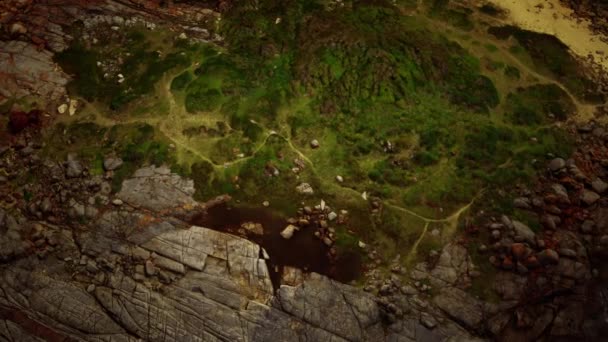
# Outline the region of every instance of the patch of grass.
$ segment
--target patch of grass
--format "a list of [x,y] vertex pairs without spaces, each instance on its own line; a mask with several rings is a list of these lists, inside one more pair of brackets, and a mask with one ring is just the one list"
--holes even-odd
[[188,70],[182,73],[173,79],[172,83],[171,84],[171,90],[174,91],[179,91],[184,90],[187,86],[193,79],[194,77],[192,73]]
[[545,124],[554,120],[564,121],[576,111],[576,107],[568,95],[558,86],[554,84],[540,84],[524,88],[518,88],[515,92],[508,94],[505,109],[508,116],[513,123],[520,125],[536,125]]

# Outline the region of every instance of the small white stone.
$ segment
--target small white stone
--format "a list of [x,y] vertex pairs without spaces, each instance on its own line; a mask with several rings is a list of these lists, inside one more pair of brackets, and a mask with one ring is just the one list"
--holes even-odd
[[71,99],[69,102],[69,115],[72,116],[76,113],[76,110],[78,105],[78,101],[74,99]]
[[332,221],[336,219],[338,215],[334,212],[333,211],[328,214],[328,218],[331,222]]
[[365,200],[367,200],[367,192],[363,192],[361,195],[361,197]]
[[358,242],[358,246],[363,249],[367,247],[367,246],[363,241],[359,240]]
[[186,33],[182,32],[178,37],[179,39],[183,40],[187,39],[187,37]]
[[124,202],[120,199],[115,199],[112,201],[112,205],[113,204],[117,206],[119,206],[123,204]]
[[340,183],[342,183],[344,180],[342,176],[338,175],[336,177],[336,181]]
[[61,114],[67,113],[66,112],[68,109],[68,105],[64,103],[65,104],[63,104],[59,106],[58,105],[57,112]]
[[269,207],[270,204],[269,201],[265,201],[261,204],[265,207]]

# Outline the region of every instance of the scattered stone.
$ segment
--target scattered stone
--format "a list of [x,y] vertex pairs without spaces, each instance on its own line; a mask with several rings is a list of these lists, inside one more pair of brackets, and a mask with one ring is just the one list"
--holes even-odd
[[537,254],[537,256],[538,262],[542,265],[554,265],[558,263],[560,259],[558,254],[555,250],[551,249],[546,249]]
[[284,239],[288,239],[292,238],[293,234],[300,229],[297,226],[293,225],[288,225],[280,234]]
[[269,207],[270,204],[269,201],[265,201],[261,204],[265,207]]
[[65,114],[67,112],[68,108],[68,104],[66,104],[64,103],[57,107],[57,112],[60,114]]
[[104,160],[103,165],[103,166],[106,171],[113,171],[119,168],[123,163],[122,159],[117,157],[109,157]]
[[86,291],[89,293],[91,293],[95,291],[96,286],[94,284],[90,284],[89,286],[88,284]]
[[342,176],[338,175],[336,177],[336,181],[340,183],[342,183],[344,180]]
[[358,246],[363,249],[365,249],[367,246],[363,241],[359,240],[358,242]]
[[523,223],[519,221],[513,220],[512,223],[514,229],[516,234],[517,235],[521,237],[526,241],[532,244],[534,244],[535,240],[535,234],[528,226]]
[[333,221],[334,220],[339,216],[334,212],[333,211],[329,213],[327,217],[329,221]]
[[147,276],[152,276],[156,275],[157,271],[158,271],[154,264],[151,260],[147,260],[145,263],[145,272]]
[[600,199],[600,195],[593,191],[588,190],[584,189],[580,197],[581,201],[587,205],[589,206],[592,205]]
[[605,182],[598,178],[591,183],[591,184],[594,191],[600,194],[603,194],[607,189],[608,191],[608,183]]
[[69,105],[68,112],[70,116],[73,116],[76,112],[78,104],[78,101],[74,99],[72,99],[69,101]]
[[561,170],[565,168],[566,166],[566,162],[564,159],[560,158],[555,158],[549,162],[548,167],[552,172],[556,172]]
[[513,203],[516,208],[525,209],[531,209],[531,203],[529,198],[523,197],[519,197],[521,198],[516,198]]
[[310,143],[311,148],[315,149],[319,147],[320,145],[318,140],[317,139],[313,139]]
[[310,184],[306,183],[302,183],[296,187],[296,191],[301,194],[307,195],[311,195],[314,194],[314,191]]
[[114,199],[112,202],[112,204],[116,206],[120,206],[124,204],[124,202],[120,199],[116,198],[118,199]]
[[263,227],[261,224],[252,222],[246,222],[242,224],[241,227],[250,232],[257,235],[263,235],[264,231]]
[[67,158],[66,167],[66,176],[69,178],[74,178],[79,177],[81,176],[83,171],[83,167],[79,161],[77,159],[75,154],[71,153],[69,153]]

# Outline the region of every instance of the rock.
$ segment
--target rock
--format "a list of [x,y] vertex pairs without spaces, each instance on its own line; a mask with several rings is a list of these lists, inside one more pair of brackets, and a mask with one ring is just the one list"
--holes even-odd
[[312,139],[310,143],[310,147],[314,149],[318,148],[320,145],[317,139]]
[[270,202],[268,201],[263,201],[262,205],[265,207],[269,207],[270,206]]
[[556,172],[561,170],[565,168],[566,166],[566,162],[564,159],[560,158],[555,158],[549,162],[548,167],[552,172]]
[[586,234],[588,234],[592,233],[595,226],[595,222],[590,220],[585,220],[581,226],[581,231]]
[[561,256],[572,258],[576,258],[577,256],[576,250],[575,252],[574,250],[567,248],[560,248],[558,252]]
[[199,206],[197,202],[193,200],[192,196],[195,192],[194,181],[185,179],[174,173],[166,166],[157,167],[153,166],[149,166],[136,171],[133,178],[125,180],[122,185],[121,191],[116,196],[126,203],[138,207],[154,211],[158,211],[183,208],[195,208]]
[[73,116],[76,112],[78,105],[78,101],[74,99],[70,99],[69,104],[68,112],[70,116]]
[[157,270],[154,264],[151,260],[147,260],[145,263],[145,272],[147,276],[152,276],[156,275],[157,271]]
[[289,225],[281,231],[280,235],[285,239],[290,239],[297,230],[298,232],[299,228],[297,226],[293,225]]
[[510,250],[511,248],[511,253],[515,259],[515,260],[520,261],[524,260],[529,256],[530,252],[526,246],[524,244],[520,243],[515,243],[511,245]]
[[453,319],[459,322],[468,328],[473,330],[477,329],[483,320],[484,314],[481,303],[470,295],[462,290],[452,287],[448,287],[441,290],[441,291],[433,300],[436,305]]
[[434,317],[431,316],[427,314],[423,314],[420,319],[420,323],[424,326],[429,329],[433,329],[437,326],[437,322]]
[[601,245],[606,246],[608,246],[608,235],[603,235],[602,237],[601,235],[600,241],[599,241]]
[[15,35],[18,34],[26,34],[28,31],[24,24],[20,22],[14,22],[10,27],[10,32]]
[[336,181],[340,183],[342,183],[344,180],[342,176],[338,175],[336,177]]
[[501,232],[498,230],[493,230],[491,234],[492,238],[495,240],[499,240],[501,236]]
[[250,222],[246,222],[242,224],[241,227],[254,234],[258,235],[262,235],[264,234],[264,230],[262,225],[258,223]]
[[57,107],[57,112],[60,114],[65,114],[67,112],[68,108],[68,104],[66,104],[64,103]]
[[513,220],[512,222],[516,235],[517,235],[523,238],[523,239],[531,244],[535,244],[535,234],[528,226],[523,223],[519,221]]
[[310,184],[306,183],[302,183],[296,187],[296,191],[301,194],[307,195],[311,195],[314,194],[314,191]]
[[124,204],[124,202],[120,199],[117,198],[117,199],[112,200],[112,204],[116,206],[120,206]]
[[109,157],[104,160],[103,165],[103,166],[106,171],[112,171],[118,169],[123,163],[122,159],[117,157]]
[[608,191],[608,183],[605,182],[598,178],[596,178],[591,184],[594,191],[600,194],[603,194],[607,189]]
[[599,196],[596,192],[585,189],[580,196],[580,200],[584,203],[589,206],[592,205],[600,199],[600,194]]
[[569,203],[570,201],[566,188],[562,185],[558,183],[554,183],[556,184],[552,184],[551,188],[553,192],[557,195],[560,200],[561,201],[565,203]]
[[359,240],[358,243],[359,248],[365,249],[367,246],[363,241]]
[[323,241],[326,246],[331,247],[333,244],[332,238],[331,240],[330,238],[326,236],[326,237],[323,238]]
[[70,153],[67,158],[66,167],[66,176],[69,178],[76,178],[81,176],[83,172],[83,167],[81,163],[76,159],[76,155],[72,153]]
[[516,208],[525,209],[531,209],[531,203],[529,198],[524,197],[520,197],[515,199],[514,200],[513,204]]
[[329,221],[332,221],[336,219],[338,215],[334,212],[333,211],[329,213],[327,217]]
[[537,254],[537,259],[541,265],[554,265],[558,263],[560,259],[558,254],[555,250],[551,249],[546,249]]

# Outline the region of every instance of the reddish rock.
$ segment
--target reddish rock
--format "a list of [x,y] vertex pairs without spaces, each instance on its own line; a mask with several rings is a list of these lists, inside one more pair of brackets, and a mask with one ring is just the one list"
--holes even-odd
[[502,265],[503,269],[510,270],[512,270],[514,265],[513,262],[513,260],[509,257],[507,257],[503,259]]
[[536,256],[532,255],[533,256],[529,256],[523,263],[526,267],[530,269],[540,267],[540,263],[538,260]]
[[513,243],[511,246],[511,254],[513,255],[514,259],[519,261],[524,260],[526,259],[529,254],[529,252],[526,246],[522,243]]
[[555,250],[551,249],[546,249],[536,255],[538,256],[536,256],[540,264],[543,265],[557,264],[559,261],[559,255]]

